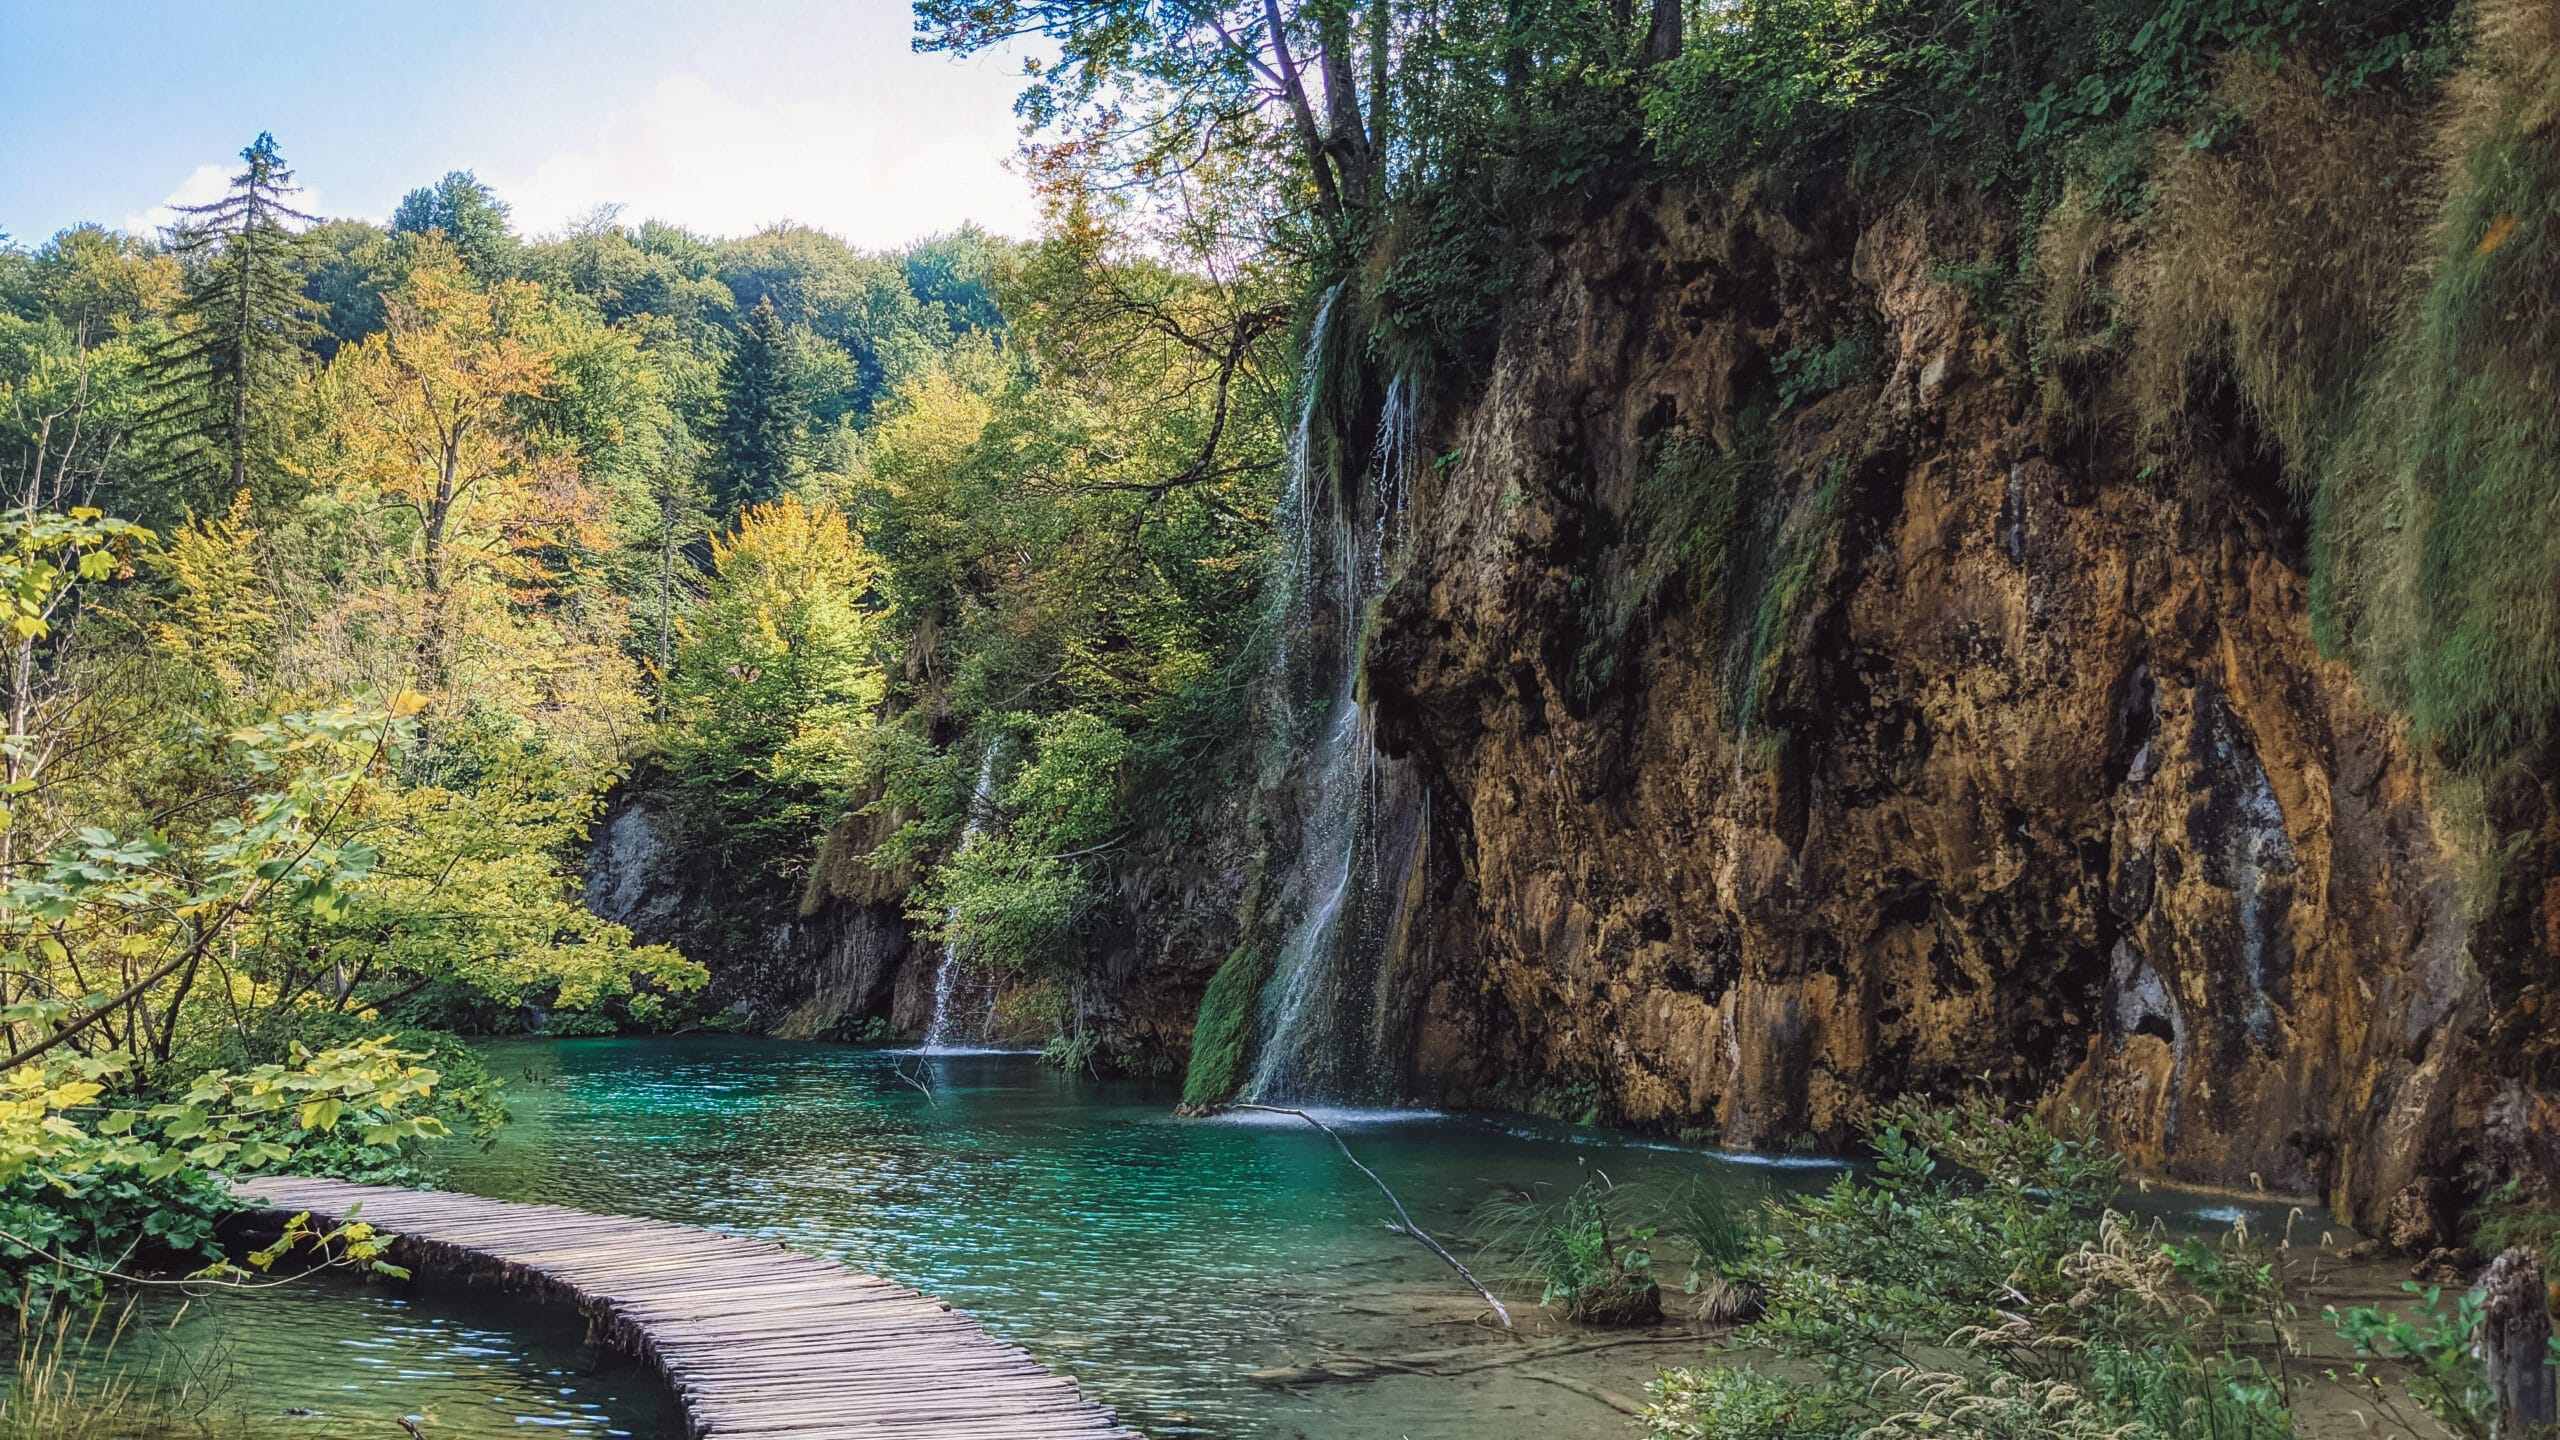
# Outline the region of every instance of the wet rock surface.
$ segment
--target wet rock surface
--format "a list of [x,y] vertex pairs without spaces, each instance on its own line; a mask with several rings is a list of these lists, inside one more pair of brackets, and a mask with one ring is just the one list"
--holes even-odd
[[[1561,223],[1516,294],[1486,391],[1437,427],[1456,459],[1431,473],[1368,654],[1382,747],[1420,760],[1432,791],[1433,983],[1415,1041],[1417,1087],[1445,1103],[1519,1103],[1542,1090],[1596,1092],[1611,1118],[1750,1146],[1846,1137],[1872,1104],[1908,1090],[1976,1087],[2090,1112],[2140,1168],[2187,1180],[2322,1195],[2366,1225],[2453,1148],[2481,1002],[2452,861],[2403,730],[2312,644],[2297,536],[2268,462],[2243,431],[2165,457],[2138,444],[2103,394],[2057,417],[2014,346],[1945,273],[1945,259],[1986,249],[1982,225],[1927,207],[1653,195]],[[1747,543],[1705,556],[1664,476],[1673,454],[1729,490]],[[1872,361],[1820,395],[1787,380],[1854,341]]]

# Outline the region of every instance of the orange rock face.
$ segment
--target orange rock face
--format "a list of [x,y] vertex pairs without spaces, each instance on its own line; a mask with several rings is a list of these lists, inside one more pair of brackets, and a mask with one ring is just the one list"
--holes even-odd
[[[1386,748],[1420,760],[1431,790],[1430,990],[1410,1061],[1424,1092],[1458,1103],[1593,1086],[1614,1118],[1749,1145],[1847,1138],[1869,1106],[1906,1090],[1974,1087],[2087,1111],[2145,1169],[2180,1179],[2324,1195],[2353,1220],[2447,1158],[2483,1007],[2455,865],[2402,732],[2310,639],[2299,515],[2236,413],[2172,456],[2139,445],[2098,378],[2060,419],[2033,368],[1941,263],[1982,251],[1982,231],[1915,204],[1881,212],[1671,195],[1576,218],[1518,286],[1485,392],[1437,419],[1438,453],[1370,646],[1367,681]],[[1667,452],[1723,464],[1722,546],[1662,495]],[[1808,383],[1816,356],[1850,357]]]

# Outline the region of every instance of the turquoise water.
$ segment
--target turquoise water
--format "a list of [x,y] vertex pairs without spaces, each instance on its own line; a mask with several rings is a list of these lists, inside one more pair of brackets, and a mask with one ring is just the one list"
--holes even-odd
[[[1526,1330],[1559,1353],[1535,1366],[1479,1366],[1469,1357],[1500,1355],[1480,1301],[1435,1258],[1380,1226],[1388,1205],[1322,1135],[1287,1117],[1174,1118],[1174,1087],[1064,1076],[1021,1054],[938,1055],[725,1038],[499,1042],[486,1048],[517,1117],[491,1150],[452,1146],[431,1158],[440,1184],[462,1191],[703,1224],[828,1255],[949,1299],[1153,1436],[1304,1437],[1308,1440],[1500,1440],[1637,1433],[1591,1390],[1638,1399],[1655,1366],[1695,1358],[1703,1343],[1678,1319],[1607,1351],[1586,1351],[1514,1281],[1500,1283]],[[430,1440],[536,1435],[672,1437],[681,1431],[652,1382],[581,1351],[574,1316],[426,1288],[411,1297],[333,1286],[273,1310],[263,1298],[192,1318],[201,1335],[238,1334],[255,1409],[324,1411],[256,1430],[257,1440],[397,1439],[380,1417],[425,1409]],[[1837,1168],[1817,1161],[1757,1162],[1583,1127],[1407,1111],[1329,1116],[1426,1229],[1455,1238],[1485,1199],[1522,1187],[1557,1196],[1597,1172],[1622,1185],[1721,1184],[1744,1196],[1827,1183]],[[1347,1356],[1432,1358],[1424,1370],[1348,1383],[1259,1384],[1252,1372]],[[2232,1202],[2153,1195],[2147,1207],[2174,1217],[2218,1217]],[[2281,1206],[2249,1205],[2261,1230],[2282,1224]]]
[[[1336,1344],[1391,1355],[1477,1339],[1480,1304],[1438,1260],[1381,1227],[1387,1204],[1321,1134],[1283,1116],[1211,1121],[1175,1119],[1173,1088],[1063,1076],[1022,1055],[936,1056],[760,1040],[581,1040],[491,1047],[492,1068],[510,1083],[516,1119],[489,1153],[454,1156],[442,1181],[457,1190],[705,1224],[833,1256],[951,1300],[1153,1435],[1393,1437],[1446,1431],[1480,1440],[1551,1434],[1561,1414],[1619,1433],[1611,1412],[1565,1390],[1476,1417],[1449,1408],[1474,1390],[1443,1381],[1404,1404],[1378,1404],[1383,1386],[1333,1386],[1312,1398],[1254,1385],[1248,1371],[1309,1360]],[[1754,1192],[1769,1184],[1820,1183],[1827,1167],[1771,1168],[1590,1131],[1405,1112],[1334,1117],[1362,1159],[1387,1180],[1426,1229],[1454,1235],[1480,1202],[1511,1186],[1571,1187],[1595,1169],[1622,1184],[1706,1175]]]
[[[112,1373],[169,1397],[168,1410],[194,1427],[179,1433],[249,1440],[399,1440],[398,1417],[414,1417],[430,1440],[554,1436],[577,1440],[674,1440],[685,1433],[680,1414],[655,1377],[585,1346],[582,1321],[573,1312],[430,1283],[397,1287],[317,1276],[301,1283],[251,1294],[154,1292],[91,1333],[85,1369],[94,1377]],[[124,1332],[107,1343],[121,1317]]]

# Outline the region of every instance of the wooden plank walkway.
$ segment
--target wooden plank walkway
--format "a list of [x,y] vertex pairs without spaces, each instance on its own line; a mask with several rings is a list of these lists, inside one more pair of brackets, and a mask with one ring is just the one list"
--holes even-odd
[[1046,1440],[1139,1440],[1074,1386],[933,1298],[829,1260],[692,1226],[452,1194],[283,1176],[235,1181],[235,1192],[281,1213],[337,1219],[361,1201],[361,1219],[402,1238],[394,1254],[415,1271],[505,1282],[541,1298],[577,1304],[604,1342],[655,1365],[681,1401],[698,1440]]

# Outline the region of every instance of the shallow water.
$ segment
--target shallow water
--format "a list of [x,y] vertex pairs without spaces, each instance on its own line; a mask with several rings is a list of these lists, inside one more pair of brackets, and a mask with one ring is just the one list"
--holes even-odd
[[89,1374],[117,1373],[168,1398],[169,1411],[205,1425],[208,1435],[263,1440],[398,1440],[398,1417],[416,1417],[431,1440],[541,1435],[578,1440],[673,1440],[684,1433],[681,1417],[655,1376],[587,1348],[574,1312],[428,1283],[413,1287],[316,1277],[266,1292],[190,1297],[157,1291],[137,1303],[120,1338],[104,1343],[111,1324],[90,1342]]
[[[486,1053],[510,1089],[516,1120],[486,1153],[456,1146],[434,1157],[441,1184],[462,1191],[703,1224],[830,1255],[951,1300],[1152,1435],[1387,1440],[1499,1440],[1636,1433],[1603,1402],[1510,1368],[1273,1389],[1249,1373],[1339,1355],[1397,1356],[1488,1347],[1481,1303],[1437,1260],[1380,1227],[1388,1205],[1323,1136],[1288,1116],[1176,1120],[1173,1088],[1063,1076],[1018,1053],[935,1055],[727,1038],[497,1042]],[[401,1308],[380,1295],[312,1299],[313,1315],[276,1327],[275,1353],[243,1356],[264,1407],[340,1403],[266,1380],[308,1368],[313,1346],[442,1397],[430,1440],[534,1434],[674,1433],[645,1376],[581,1373],[573,1317],[428,1292]],[[1726,1156],[1593,1129],[1402,1110],[1322,1112],[1430,1231],[1453,1238],[1482,1201],[1519,1186],[1560,1194],[1596,1171],[1621,1184],[1718,1183],[1744,1195],[1829,1183],[1836,1166]],[[1639,1396],[1654,1367],[1696,1357],[1701,1343],[1675,1322],[1614,1351],[1565,1355],[1542,1368],[1621,1396]],[[2176,1216],[2233,1202],[2155,1193],[2146,1208]],[[1503,1287],[1529,1332],[1557,1334],[1516,1284]],[[2243,1206],[2262,1229],[2281,1223],[2281,1207]],[[396,1353],[375,1365],[363,1347],[388,1340]],[[273,1433],[335,1440],[336,1431],[298,1428]],[[389,1400],[390,1384],[352,1392]]]
[[[1387,1204],[1321,1134],[1286,1116],[1177,1120],[1172,1088],[1064,1077],[1024,1055],[939,1056],[763,1041],[685,1038],[492,1045],[492,1067],[509,1082],[516,1119],[490,1153],[453,1156],[443,1182],[457,1190],[706,1224],[830,1255],[951,1300],[1153,1435],[1391,1437],[1426,1432],[1394,1412],[1309,1419],[1301,1402],[1247,1381],[1247,1371],[1309,1358],[1329,1343],[1361,1342],[1392,1354],[1470,1338],[1479,1302],[1435,1259],[1380,1226]],[[1621,1183],[1706,1175],[1754,1192],[1771,1183],[1820,1183],[1828,1168],[1744,1163],[1591,1131],[1410,1112],[1329,1112],[1361,1158],[1391,1184],[1421,1225],[1445,1236],[1464,1228],[1469,1210],[1509,1185],[1572,1186],[1595,1168]],[[1464,1428],[1479,1440],[1552,1433],[1552,1416],[1488,1416]],[[1615,1432],[1610,1412],[1561,1390],[1555,1396]]]

